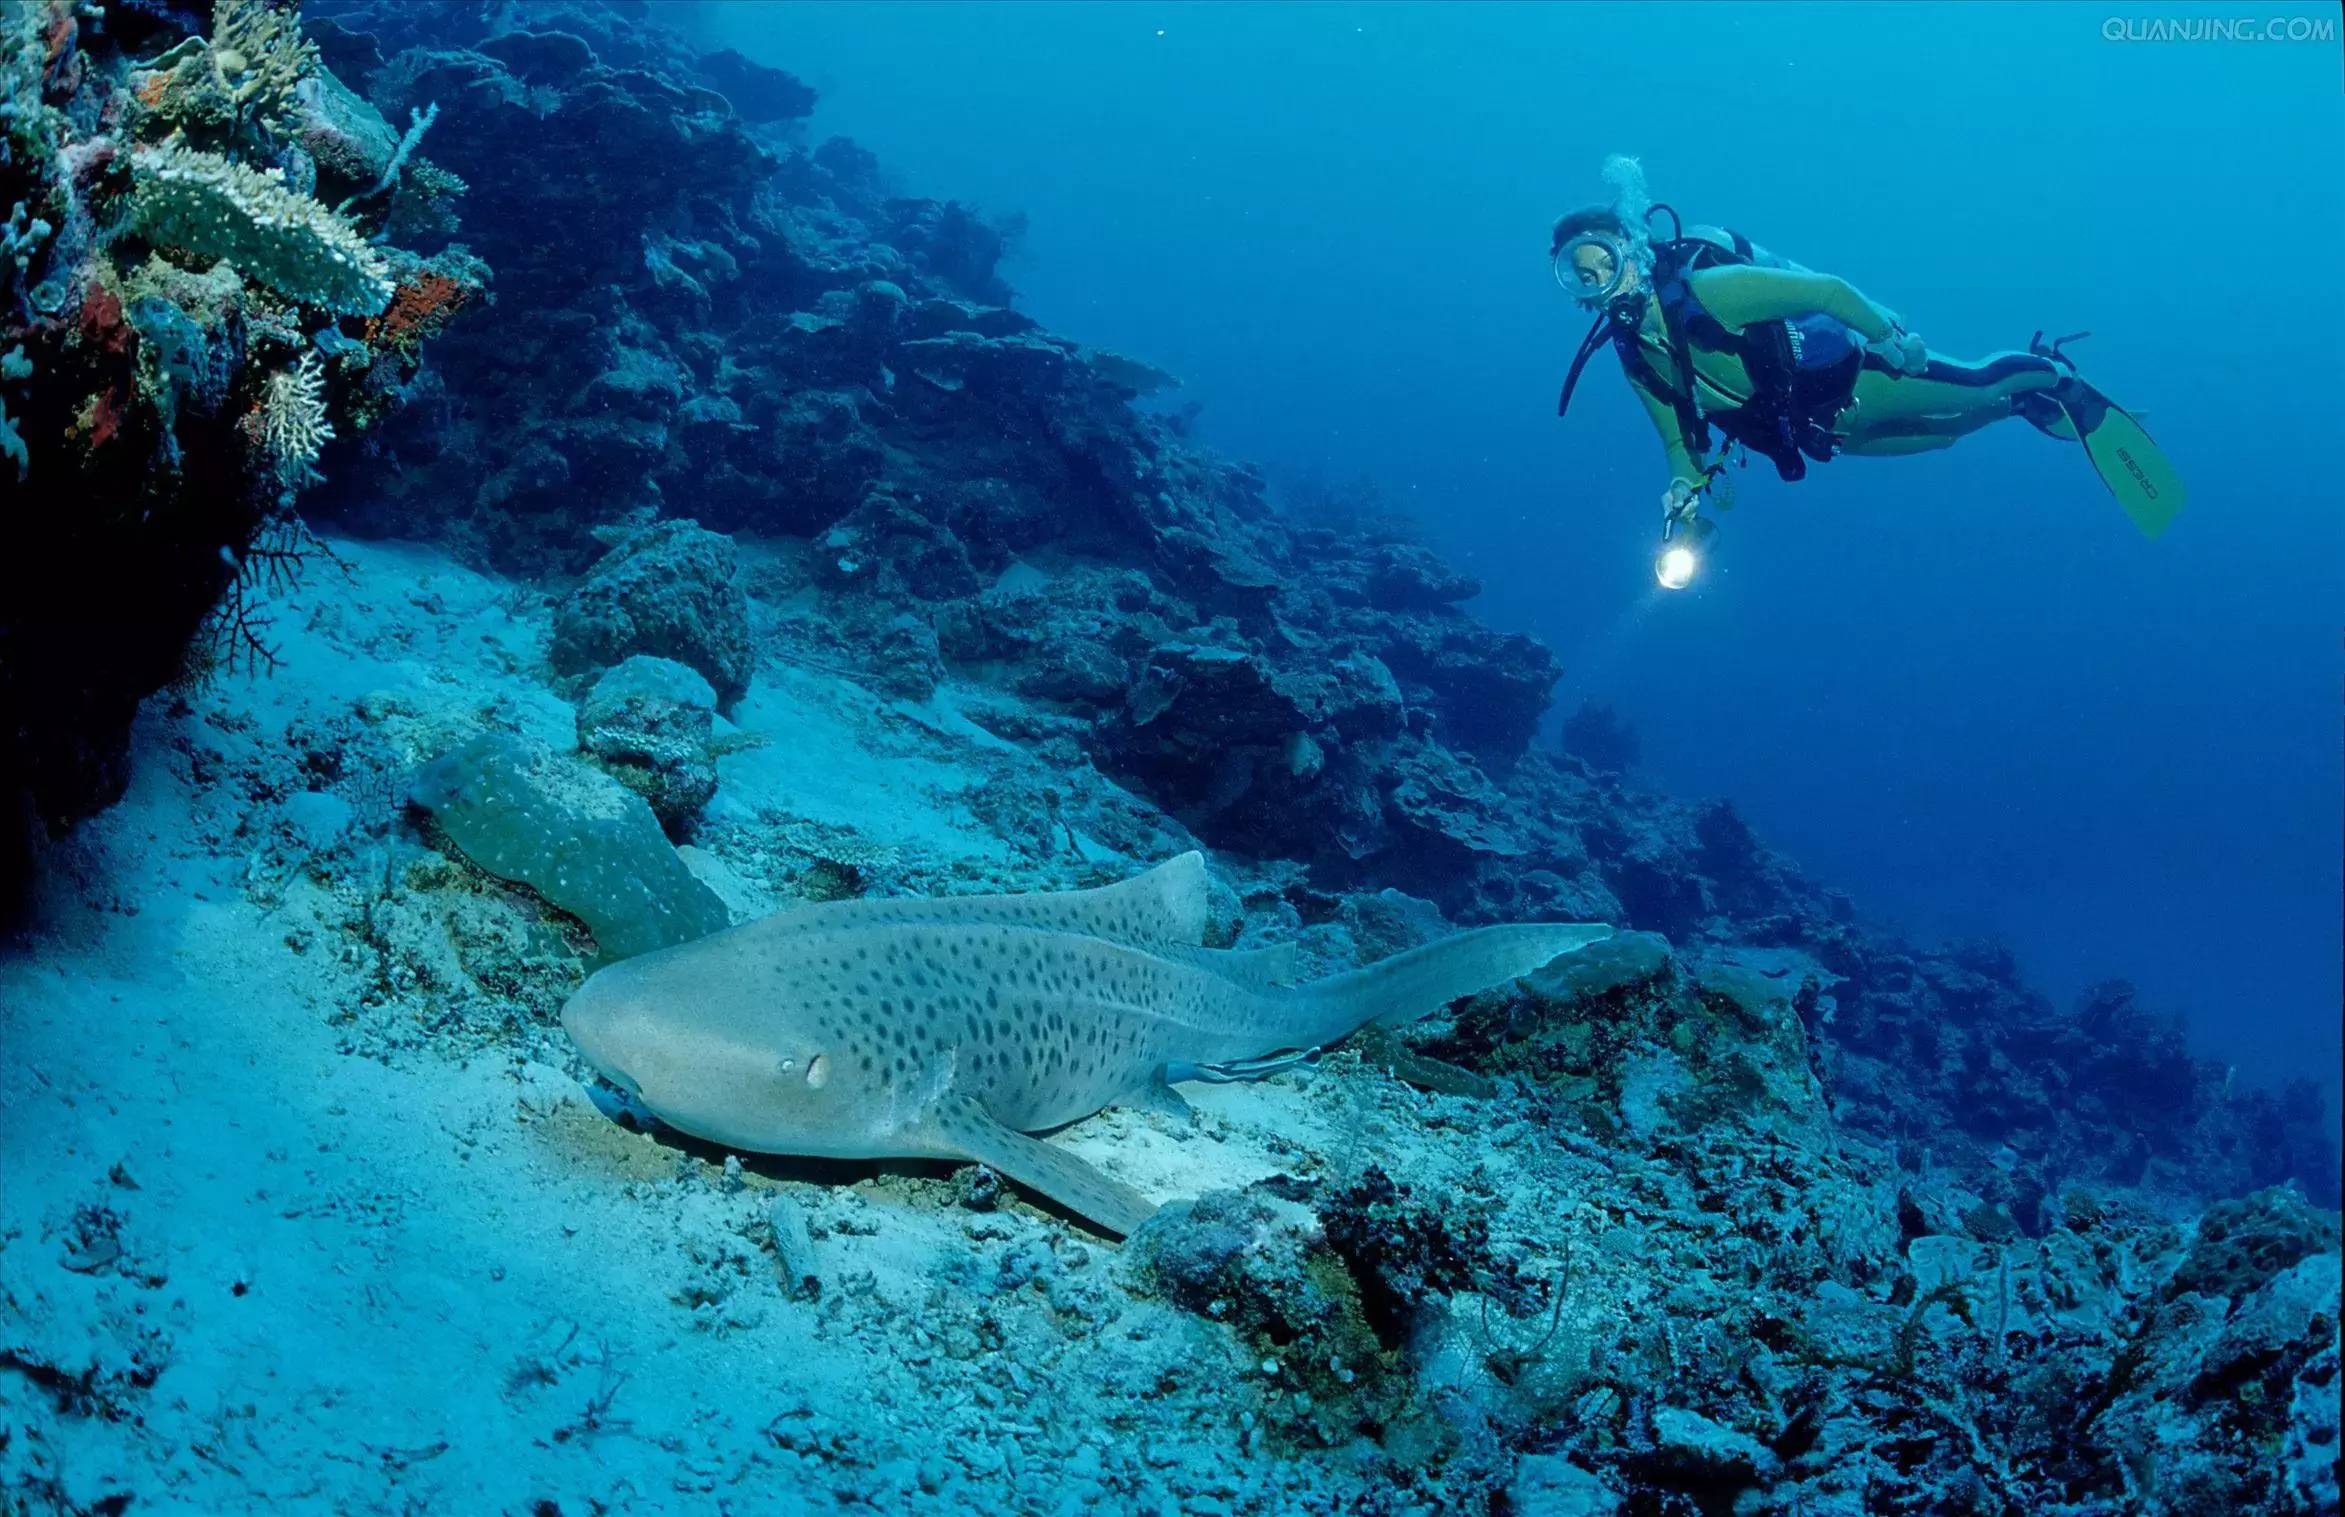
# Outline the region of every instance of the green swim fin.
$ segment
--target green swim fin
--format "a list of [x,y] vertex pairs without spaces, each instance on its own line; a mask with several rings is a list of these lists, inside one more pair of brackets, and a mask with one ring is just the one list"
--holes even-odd
[[2153,540],[2160,537],[2185,504],[2188,495],[2178,475],[2138,420],[2080,378],[2070,375],[2050,392],[2076,433],[2103,482],[2142,534]]

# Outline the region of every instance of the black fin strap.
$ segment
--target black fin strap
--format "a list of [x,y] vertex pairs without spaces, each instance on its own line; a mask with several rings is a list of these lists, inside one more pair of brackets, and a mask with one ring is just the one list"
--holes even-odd
[[2059,337],[2046,344],[2044,330],[2038,329],[2031,340],[2029,347],[2030,353],[2066,365],[2073,373],[2076,369],[2075,363],[2063,350],[2066,344],[2086,339],[2092,335],[2090,331],[2080,331]]

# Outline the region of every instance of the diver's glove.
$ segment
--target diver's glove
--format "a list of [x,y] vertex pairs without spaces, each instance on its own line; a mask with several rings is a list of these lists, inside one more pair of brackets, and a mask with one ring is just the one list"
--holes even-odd
[[1923,340],[1893,323],[1888,333],[1883,338],[1866,343],[1866,352],[1881,361],[1892,370],[1903,377],[1918,377],[1925,372],[1929,361],[1928,350]]
[[1696,512],[1702,490],[1708,480],[1698,481],[1676,478],[1661,497],[1664,514],[1665,527],[1692,519]]

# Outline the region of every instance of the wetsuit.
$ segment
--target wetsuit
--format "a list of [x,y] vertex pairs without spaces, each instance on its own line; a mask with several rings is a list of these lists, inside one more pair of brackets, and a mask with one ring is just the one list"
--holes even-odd
[[[1932,355],[1920,376],[1901,375],[1870,353],[1854,376],[1852,392],[1829,425],[1841,451],[1870,455],[1904,454],[1940,448],[1994,421],[2017,414],[2054,436],[2077,436],[2047,394],[2071,370],[2047,357],[2011,351],[1969,364]],[[1690,378],[1673,347],[1658,293],[1652,293],[1635,339],[1646,373],[1631,365],[1628,377],[1662,439],[1672,478],[1699,486],[1712,462],[1687,434],[1678,403],[1688,393],[1702,416],[1730,413],[1749,404],[1755,388],[1741,358],[1681,325],[1678,336],[1692,372]],[[1820,314],[1843,324],[1865,342],[1881,342],[1897,329],[1892,317],[1843,280],[1790,265],[1744,263],[1697,269],[1686,278],[1702,311],[1732,335],[1758,324]],[[1670,393],[1658,393],[1650,380],[1657,378]]]

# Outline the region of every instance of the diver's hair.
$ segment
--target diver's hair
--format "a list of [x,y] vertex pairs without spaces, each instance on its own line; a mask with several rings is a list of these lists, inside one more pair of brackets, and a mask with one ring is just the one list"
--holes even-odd
[[1626,233],[1619,217],[1609,206],[1589,206],[1568,213],[1554,223],[1549,257],[1554,257],[1571,238],[1590,233],[1597,233],[1626,240]]
[[1552,231],[1550,257],[1554,256],[1570,238],[1594,232],[1617,238],[1640,263],[1649,263],[1651,255],[1648,218],[1652,203],[1640,161],[1617,153],[1607,158],[1601,175],[1615,194],[1610,204],[1584,207],[1558,219]]

